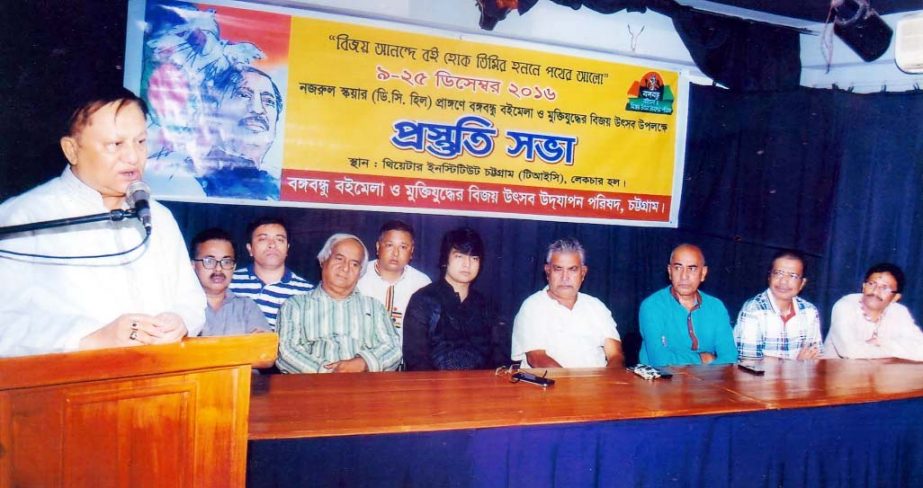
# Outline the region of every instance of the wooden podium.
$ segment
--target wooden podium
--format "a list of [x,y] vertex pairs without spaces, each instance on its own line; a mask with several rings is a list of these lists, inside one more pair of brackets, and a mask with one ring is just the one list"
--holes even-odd
[[268,333],[243,336],[188,339],[178,344],[114,349],[0,359],[0,488],[84,486],[98,488],[109,486],[156,487],[244,486],[245,478],[251,366],[271,366],[277,351],[277,335]]

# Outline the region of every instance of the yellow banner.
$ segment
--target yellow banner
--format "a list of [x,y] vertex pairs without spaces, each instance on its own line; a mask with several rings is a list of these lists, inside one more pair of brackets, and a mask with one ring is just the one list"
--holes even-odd
[[[271,84],[251,74],[250,111],[263,114],[230,116],[235,101],[214,102],[213,114],[199,117],[206,124],[218,120],[202,139],[215,145],[196,149],[204,163],[193,161],[190,172],[209,197],[278,200],[283,203],[468,214],[643,225],[674,225],[681,182],[685,85],[678,72],[619,63],[583,52],[487,38],[469,39],[441,32],[299,12],[291,15],[262,13],[197,4],[196,12],[185,12],[189,24],[212,13],[216,26],[250,26],[235,45],[248,44],[259,50],[261,41],[278,48],[280,31],[288,35],[286,57],[253,57],[251,65],[265,64]],[[279,158],[275,172],[263,139],[248,138],[246,143],[219,143],[236,138],[241,126],[274,136],[272,144]],[[180,185],[153,178],[157,195],[193,199]],[[202,106],[224,95],[209,95],[209,75],[205,73]],[[169,164],[154,160],[155,174],[173,174]],[[159,64],[150,49],[144,65]],[[250,158],[258,172],[243,173]],[[221,178],[203,176],[224,170]],[[157,9],[149,1],[148,16]],[[260,170],[271,176],[259,181]],[[210,80],[221,80],[220,73],[213,73]],[[258,23],[270,32],[254,30]],[[214,35],[222,41],[222,29]]]

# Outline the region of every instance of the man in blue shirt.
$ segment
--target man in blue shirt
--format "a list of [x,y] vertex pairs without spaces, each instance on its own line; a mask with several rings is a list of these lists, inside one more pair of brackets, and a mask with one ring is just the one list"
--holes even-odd
[[671,285],[651,295],[642,302],[639,317],[642,345],[639,357],[641,363],[654,366],[723,363],[734,363],[738,357],[728,313],[723,303],[718,299],[698,290],[708,271],[701,248],[690,244],[681,244],[673,250],[667,268]]
[[257,332],[266,332],[270,330],[267,320],[255,302],[249,298],[237,295],[228,289],[236,264],[236,255],[231,236],[228,232],[220,228],[210,228],[198,233],[193,239],[191,245],[193,268],[205,292],[208,304],[206,308],[206,322],[201,335],[206,336],[236,335]]
[[251,264],[234,272],[230,288],[235,294],[253,299],[263,312],[272,330],[274,330],[279,309],[284,301],[293,296],[303,294],[315,287],[287,267],[286,260],[290,244],[285,223],[281,218],[263,217],[249,224],[247,230],[249,241],[246,248],[252,260]]

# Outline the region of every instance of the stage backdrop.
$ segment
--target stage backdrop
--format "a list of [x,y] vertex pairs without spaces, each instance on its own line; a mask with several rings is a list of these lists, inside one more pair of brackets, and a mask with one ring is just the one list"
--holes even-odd
[[279,205],[485,216],[647,226],[676,226],[682,188],[688,84],[680,72],[655,66],[640,66],[608,55],[474,35],[464,35],[411,26],[236,2],[188,3],[159,0],[130,2],[126,62],[126,86],[141,93],[152,108],[151,153],[145,178],[159,199],[197,202],[272,203]]

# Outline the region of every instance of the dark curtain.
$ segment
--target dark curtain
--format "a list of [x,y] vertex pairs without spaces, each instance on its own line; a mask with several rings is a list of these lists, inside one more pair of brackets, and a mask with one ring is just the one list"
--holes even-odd
[[816,297],[814,281],[825,252],[839,160],[835,151],[836,139],[831,103],[834,99],[829,91],[801,89],[788,92],[743,94],[707,87],[694,87],[692,93],[680,227],[693,235],[692,241],[704,244],[710,269],[705,288],[723,298],[730,312],[734,315],[745,300],[767,286],[766,273],[770,258],[778,249],[793,248],[806,253],[809,282],[803,293],[810,301]]
[[795,248],[807,253],[809,282],[802,295],[820,307],[826,329],[830,308],[837,298],[858,288],[864,269],[877,260],[892,260],[908,270],[908,283],[904,301],[915,308],[919,302],[922,236],[915,223],[919,221],[923,183],[923,138],[915,121],[923,119],[923,97],[916,93],[863,95],[805,88],[791,91],[738,93],[711,87],[692,86],[691,91],[683,193],[679,229],[642,228],[520,220],[334,210],[169,203],[188,239],[205,227],[219,225],[230,229],[243,243],[245,223],[264,214],[282,215],[290,224],[293,243],[290,265],[314,282],[319,278],[315,255],[327,237],[337,231],[356,233],[373,249],[379,224],[390,218],[404,218],[417,229],[417,246],[414,264],[435,279],[440,276],[437,247],[444,232],[457,226],[470,225],[484,236],[488,255],[476,286],[493,300],[501,315],[503,336],[508,340],[509,328],[523,298],[544,286],[543,263],[545,246],[556,237],[575,236],[586,246],[590,271],[583,289],[610,305],[624,339],[629,362],[636,358],[638,343],[637,309],[642,299],[666,283],[665,267],[671,248],[682,241],[702,245],[711,271],[702,289],[723,299],[733,319],[744,300],[765,289],[769,257],[780,248]]
[[794,30],[728,17],[718,16],[678,7],[660,10],[672,18],[674,26],[693,60],[702,72],[718,83],[736,91],[753,91],[793,89],[799,87],[801,71],[800,52],[800,34]]
[[875,262],[890,261],[901,266],[908,278],[901,302],[910,307],[919,325],[923,317],[923,234],[923,101],[923,90],[905,94],[882,94],[859,96],[838,92],[833,94],[832,102],[836,115],[836,125],[833,129],[842,145],[838,155],[841,165],[833,206],[833,217],[830,223],[822,285],[821,301],[831,306],[842,295],[857,292],[866,269]]
[[[625,10],[631,12],[645,12],[649,9],[669,17],[693,60],[703,73],[722,85],[737,91],[755,91],[797,89],[799,85],[801,72],[800,55],[800,35],[797,30],[697,11],[671,0],[550,0],[556,3],[576,10],[584,7],[603,14],[610,14]],[[503,0],[477,0],[481,12],[480,25],[483,29],[492,30],[498,22],[506,18],[510,2]],[[525,15],[539,0],[519,0],[515,2],[519,15]]]
[[64,123],[73,108],[74,94],[90,90],[122,86],[123,73],[122,68],[125,46],[126,2],[107,0],[38,0],[26,2],[5,2],[0,10],[0,127],[0,201],[8,198],[61,173],[66,160],[60,151],[59,139],[64,133]]

